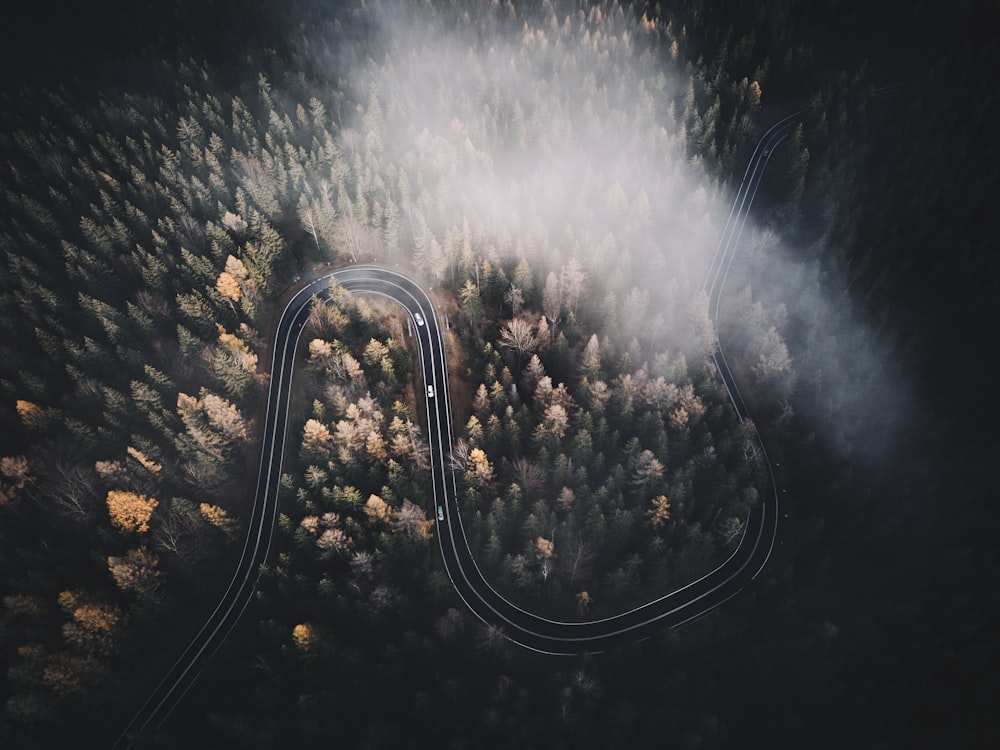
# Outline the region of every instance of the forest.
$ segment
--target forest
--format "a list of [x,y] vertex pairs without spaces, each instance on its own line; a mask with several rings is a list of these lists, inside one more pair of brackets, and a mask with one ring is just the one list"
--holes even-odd
[[[829,721],[830,704],[839,701],[876,746],[947,691],[951,713],[920,718],[921,729],[976,742],[997,733],[989,714],[989,625],[999,602],[970,594],[1000,568],[996,556],[965,537],[984,482],[975,445],[927,462],[976,413],[958,398],[938,408],[937,367],[926,341],[948,341],[948,327],[990,308],[974,296],[955,304],[949,294],[982,274],[983,242],[970,222],[943,230],[935,216],[970,215],[976,199],[954,205],[960,169],[942,153],[918,167],[913,155],[939,132],[986,127],[984,114],[954,126],[937,95],[962,106],[965,89],[939,90],[980,53],[972,47],[913,77],[910,46],[880,64],[825,42],[820,28],[847,30],[856,14],[794,11],[785,4],[561,2],[291,4],[280,12],[264,3],[211,40],[190,21],[196,15],[225,27],[224,3],[164,5],[156,19],[166,31],[140,46],[82,48],[76,79],[44,69],[1,90],[0,411],[0,618],[4,746],[41,746],[83,733],[107,747],[217,600],[246,531],[277,315],[302,280],[352,262],[397,264],[431,289],[446,326],[456,434],[449,465],[459,479],[459,510],[483,574],[516,604],[561,620],[607,616],[687,583],[720,563],[738,543],[748,511],[769,488],[755,444],[758,429],[779,465],[786,521],[767,576],[707,621],[610,654],[551,661],[523,652],[466,612],[436,557],[419,373],[407,320],[385,303],[338,292],[315,305],[302,339],[274,545],[251,607],[159,735],[137,738],[135,746],[319,746],[335,738],[352,746],[480,746],[610,746],[670,737],[683,747],[742,745],[741,722],[763,708],[757,681],[797,707],[770,741],[794,746]],[[701,286],[744,167],[763,128],[800,108],[803,122],[771,158],[714,330]],[[756,420],[737,420],[710,355],[722,343]],[[932,321],[913,303],[936,293],[952,307]],[[868,19],[871,37],[901,32],[875,7]],[[109,54],[131,55],[135,69],[117,74],[98,63]],[[962,647],[936,619],[963,611]],[[929,10],[918,4],[904,31],[915,44]],[[960,486],[968,497],[945,511],[931,500]],[[885,688],[899,697],[879,714],[867,698]],[[921,249],[947,242],[951,264]],[[894,565],[886,550],[903,541],[910,551]],[[898,656],[871,661],[891,641]],[[904,176],[922,190],[895,191]],[[900,89],[875,95],[887,78]]]

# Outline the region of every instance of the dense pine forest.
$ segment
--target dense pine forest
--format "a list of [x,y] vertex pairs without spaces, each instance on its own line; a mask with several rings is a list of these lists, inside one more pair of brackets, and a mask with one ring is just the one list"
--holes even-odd
[[[605,746],[840,745],[849,736],[872,748],[916,730],[974,746],[998,734],[992,711],[997,562],[977,500],[989,494],[988,445],[970,441],[976,414],[997,401],[984,383],[998,356],[989,346],[966,383],[983,401],[941,395],[959,358],[955,335],[997,312],[985,286],[997,268],[979,217],[997,174],[939,148],[940,139],[980,139],[984,158],[996,151],[984,132],[996,102],[964,74],[986,58],[974,43],[925,61],[931,7],[917,5],[906,18],[849,3],[810,13],[781,4],[564,2],[259,4],[232,18],[223,3],[142,5],[77,19],[81,36],[11,39],[7,54],[35,64],[6,67],[0,107],[0,326],[0,593],[1,739],[6,747],[42,746],[80,735],[107,747],[218,599],[239,549],[254,488],[275,324],[291,290],[334,267],[366,261],[401,267],[431,289],[446,333],[456,433],[451,457],[465,529],[485,577],[519,606],[566,620],[606,616],[685,584],[719,564],[738,543],[749,511],[770,488],[755,439],[759,432],[779,469],[783,519],[769,571],[737,599],[702,622],[610,654],[551,660],[524,652],[467,613],[437,559],[420,378],[407,318],[386,303],[338,292],[316,304],[302,337],[274,545],[252,606],[160,734],[140,746],[428,746]],[[714,329],[702,285],[743,170],[763,129],[798,109],[803,122],[771,158]],[[710,356],[722,343],[757,421],[738,421]]]

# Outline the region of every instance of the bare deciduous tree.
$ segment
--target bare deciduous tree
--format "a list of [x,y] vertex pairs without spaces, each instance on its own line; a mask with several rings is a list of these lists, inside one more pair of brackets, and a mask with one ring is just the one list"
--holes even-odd
[[174,499],[166,510],[158,514],[152,535],[153,541],[157,549],[173,554],[185,565],[190,564],[192,554],[197,547],[198,530],[200,519],[194,506],[187,501]]
[[518,371],[521,367],[521,361],[524,356],[534,352],[538,347],[538,339],[531,325],[522,319],[516,318],[502,325],[499,340],[500,346],[515,351],[518,362]]
[[454,471],[459,472],[464,472],[467,468],[470,448],[467,442],[460,437],[455,443],[449,456],[449,468]]
[[43,472],[37,472],[45,479],[31,488],[31,496],[50,508],[59,516],[77,522],[86,522],[92,519],[96,509],[96,474],[84,466],[65,459],[47,461]]
[[530,495],[544,487],[546,475],[544,469],[537,464],[523,457],[519,457],[512,462],[510,466],[509,472],[511,479],[519,484],[526,495]]
[[577,538],[566,545],[561,553],[561,571],[571,586],[576,582],[588,580],[592,572],[594,557],[593,548],[581,538]]

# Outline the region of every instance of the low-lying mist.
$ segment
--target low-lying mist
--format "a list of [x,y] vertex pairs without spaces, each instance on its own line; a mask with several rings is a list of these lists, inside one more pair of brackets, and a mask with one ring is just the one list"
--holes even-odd
[[448,232],[461,236],[476,256],[528,257],[536,274],[558,269],[575,257],[602,289],[625,294],[636,283],[654,292],[673,278],[689,294],[699,282],[718,242],[713,216],[722,214],[719,196],[697,158],[693,158],[684,120],[699,117],[675,66],[664,65],[652,32],[644,31],[636,18],[623,11],[580,10],[484,25],[466,13],[449,20],[448,14],[412,9],[385,11],[378,15],[376,52],[351,77],[353,92],[366,105],[345,125],[345,150],[363,159],[366,148],[377,143],[395,172],[405,214],[414,222],[415,264],[430,280],[443,279],[461,249],[448,245]]
[[[716,251],[737,177],[722,185],[710,176],[717,155],[719,101],[696,94],[695,69],[677,56],[684,32],[611,4],[546,3],[535,13],[509,5],[469,10],[388,4],[377,6],[366,56],[349,53],[349,88],[359,103],[341,131],[341,148],[359,176],[358,193],[394,195],[412,240],[414,268],[433,284],[450,279],[458,285],[483,260],[508,267],[525,258],[538,279],[576,259],[585,273],[585,297],[603,304],[597,315],[606,314],[608,295],[620,301],[637,289],[649,294],[638,335],[642,342],[690,349],[691,314],[704,273]],[[877,335],[851,307],[842,281],[816,262],[798,261],[795,248],[784,243],[780,224],[763,233],[750,229],[727,289],[735,315],[757,324],[723,328],[724,346],[745,356],[753,386],[766,387],[767,411],[786,403],[846,452],[857,442],[866,456],[876,457],[889,437],[887,406],[901,390],[886,382],[887,361]],[[748,145],[756,138],[749,130],[759,108],[760,90],[743,82],[737,131]],[[774,372],[754,370],[763,355]],[[666,336],[657,333],[666,319],[672,329]],[[763,311],[747,316],[752,301]]]
[[[904,424],[913,386],[890,353],[895,343],[889,333],[870,323],[852,299],[842,273],[831,270],[817,258],[809,259],[781,235],[781,227],[756,226],[747,230],[725,289],[720,324],[722,343],[727,352],[736,351],[753,372],[751,381],[778,381],[778,388],[762,390],[770,401],[761,405],[779,421],[796,413],[807,422],[803,433],[839,454],[871,469],[890,457]],[[771,326],[780,332],[780,346],[787,354],[768,361],[787,364],[769,377],[760,377],[760,362],[773,356],[774,340],[766,335]]]

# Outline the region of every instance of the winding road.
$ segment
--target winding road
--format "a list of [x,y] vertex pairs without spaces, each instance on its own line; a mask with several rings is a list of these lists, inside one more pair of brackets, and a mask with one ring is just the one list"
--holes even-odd
[[[448,465],[454,431],[442,334],[432,301],[422,287],[403,274],[383,267],[358,265],[336,271],[304,285],[286,305],[277,328],[257,487],[243,550],[230,583],[213,612],[120,735],[113,747],[128,747],[134,738],[157,730],[198,677],[200,670],[229,634],[253,597],[261,565],[267,560],[278,513],[278,490],[285,450],[293,372],[300,337],[314,298],[324,296],[335,283],[355,294],[381,295],[401,306],[413,319],[419,360],[425,384],[433,387],[433,396],[423,388],[430,448],[433,506],[444,509],[436,533],[446,571],[463,602],[482,622],[500,629],[506,638],[528,649],[545,654],[566,655],[601,652],[623,642],[640,640],[666,628],[674,628],[699,618],[737,594],[763,570],[774,544],[777,531],[778,497],[772,469],[763,445],[759,446],[771,479],[772,490],[750,512],[739,545],[721,566],[680,589],[612,617],[584,622],[565,622],[544,618],[515,606],[494,589],[480,571],[468,543],[458,507],[456,480]],[[802,113],[797,113],[771,127],[759,141],[738,190],[715,257],[702,286],[708,294],[711,319],[716,323],[721,295],[761,177],[774,148],[790,135]],[[720,347],[714,356],[733,405],[741,418],[750,417]]]

